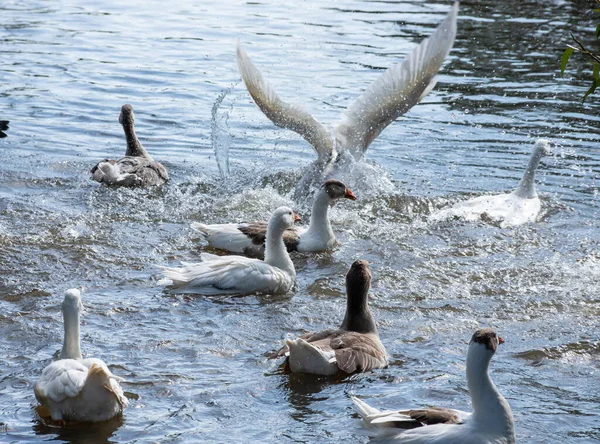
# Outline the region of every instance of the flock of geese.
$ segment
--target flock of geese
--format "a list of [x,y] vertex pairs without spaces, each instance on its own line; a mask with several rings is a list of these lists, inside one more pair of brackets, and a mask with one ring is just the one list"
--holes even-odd
[[[284,103],[268,84],[239,44],[237,50],[238,68],[250,94],[258,106],[274,124],[297,132],[315,148],[318,158],[300,182],[316,190],[308,227],[294,226],[300,218],[288,207],[276,208],[268,221],[211,225],[196,222],[190,226],[202,235],[210,247],[236,254],[220,255],[202,253],[199,263],[183,263],[179,268],[161,267],[173,293],[190,293],[203,295],[268,293],[279,294],[290,292],[295,285],[296,273],[289,251],[316,252],[332,248],[337,243],[328,216],[329,207],[344,199],[355,200],[357,196],[342,182],[344,171],[360,160],[368,146],[386,126],[421,100],[436,84],[435,76],[454,43],[458,6],[455,2],[444,21],[402,62],[390,68],[343,113],[341,120],[330,132],[300,107]],[[466,376],[473,412],[441,408],[424,408],[380,411],[353,397],[356,409],[364,421],[386,440],[417,443],[515,443],[515,433],[511,409],[488,376],[488,364],[503,340],[491,328],[481,328],[473,334],[467,351]],[[64,340],[59,359],[45,368],[34,389],[36,397],[53,421],[104,421],[122,413],[128,402],[119,384],[122,379],[111,372],[103,361],[93,358],[83,359],[80,347],[79,319],[82,308],[80,292],[73,288],[66,293],[62,307],[64,319]],[[388,366],[388,355],[379,337],[375,320],[369,308],[370,271],[368,261],[356,260],[346,275],[347,306],[345,316],[338,327],[288,340],[271,358],[284,358],[288,371],[327,375],[370,371]],[[506,227],[534,221],[539,217],[541,206],[534,184],[535,170],[542,156],[550,154],[550,142],[538,139],[521,181],[512,193],[477,197],[430,215],[431,222],[452,218],[490,221]],[[163,185],[169,178],[167,170],[147,152],[135,134],[133,107],[124,104],[119,119],[125,133],[127,145],[126,156],[118,160],[105,159],[91,169],[92,179],[111,186],[145,187]]]

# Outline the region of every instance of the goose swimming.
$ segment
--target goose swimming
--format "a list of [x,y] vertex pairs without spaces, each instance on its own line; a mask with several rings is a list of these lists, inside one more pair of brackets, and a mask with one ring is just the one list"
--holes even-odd
[[[381,437],[385,437],[387,442],[430,444],[515,444],[514,420],[509,404],[498,391],[488,374],[488,366],[499,345],[505,341],[490,328],[481,328],[474,333],[468,347],[466,369],[466,377],[473,408],[472,413],[446,408],[423,408],[380,411],[354,396],[352,399],[359,414],[368,425],[376,428]],[[389,429],[408,429],[403,431]]]
[[400,63],[389,68],[346,109],[342,113],[340,121],[334,125],[331,132],[302,108],[283,101],[263,77],[239,42],[237,48],[237,66],[249,93],[262,112],[277,126],[294,131],[311,144],[316,151],[318,158],[308,169],[296,188],[296,197],[303,197],[312,189],[317,188],[326,178],[335,178],[350,183],[343,173],[352,169],[355,164],[362,159],[366,150],[373,141],[388,125],[415,105],[433,89],[437,81],[435,77],[452,46],[455,38],[458,3],[457,1],[432,35],[425,39]]
[[100,162],[91,169],[92,179],[98,182],[108,185],[112,185],[132,187],[143,187],[161,185],[167,181],[169,177],[166,168],[159,162],[154,160],[139,141],[135,132],[134,123],[134,113],[131,105],[125,103],[122,107],[119,119],[125,133],[127,146],[125,156],[119,160],[106,159]]
[[[296,251],[305,252],[317,252],[332,248],[336,241],[328,216],[329,207],[339,200],[344,199],[356,200],[355,195],[342,182],[331,179],[324,183],[315,195],[310,221],[308,228],[294,226],[284,232],[283,239],[288,252]],[[190,227],[201,233],[211,247],[237,253],[241,253],[251,256],[261,256],[264,252],[264,246],[267,228],[267,222],[255,222],[235,224],[221,224],[207,225],[195,222]]]
[[189,293],[206,295],[235,294],[239,295],[255,293],[285,294],[293,287],[296,277],[295,269],[283,241],[283,236],[286,230],[293,227],[295,221],[299,219],[289,207],[281,207],[274,211],[269,221],[267,228],[264,261],[237,255],[221,256],[205,253],[201,254],[202,263],[183,263],[181,268],[162,267],[165,276],[173,281],[172,293]]
[[371,281],[371,275],[367,260],[357,260],[352,265],[346,276],[347,307],[344,319],[340,328],[308,333],[294,340],[286,340],[286,345],[270,357],[275,358],[285,356],[288,366],[292,372],[331,375],[341,372],[349,374],[356,372],[366,372],[373,369],[388,367],[388,355],[379,338],[375,321],[369,309],[368,302],[368,293]]
[[469,221],[482,220],[499,223],[501,227],[515,226],[538,220],[541,209],[541,203],[535,187],[535,173],[541,158],[552,154],[550,141],[543,139],[538,139],[535,144],[527,167],[517,187],[513,192],[504,194],[480,196],[466,201],[460,202],[449,208],[438,211],[429,216],[430,221],[437,221],[458,218]]
[[41,376],[34,386],[35,396],[42,406],[49,410],[52,420],[62,423],[69,421],[99,422],[108,420],[122,413],[123,409],[128,406],[128,402],[118,382],[124,379],[114,375],[102,360],[95,358],[89,358],[83,359],[80,348],[80,314],[83,308],[79,290],[71,289],[66,292],[62,307],[64,322],[64,340],[60,355],[60,359],[48,365],[43,371]]

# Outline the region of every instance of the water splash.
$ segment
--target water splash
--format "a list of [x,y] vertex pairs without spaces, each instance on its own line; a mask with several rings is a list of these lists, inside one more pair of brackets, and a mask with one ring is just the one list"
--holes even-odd
[[214,104],[211,112],[212,116],[211,121],[211,141],[215,154],[220,173],[222,178],[226,178],[230,174],[228,154],[232,138],[228,127],[229,109],[219,114],[219,109],[224,99],[240,81],[236,81],[233,85],[221,92]]

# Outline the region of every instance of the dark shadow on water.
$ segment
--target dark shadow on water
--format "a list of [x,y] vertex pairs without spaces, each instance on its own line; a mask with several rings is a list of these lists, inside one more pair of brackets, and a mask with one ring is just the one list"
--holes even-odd
[[124,424],[124,420],[122,416],[116,417],[108,421],[97,423],[85,422],[67,422],[65,426],[61,427],[55,424],[49,419],[47,420],[39,416],[34,409],[34,419],[32,429],[36,435],[54,435],[53,440],[62,441],[74,444],[89,444],[112,443],[119,442],[111,439],[118,429]]

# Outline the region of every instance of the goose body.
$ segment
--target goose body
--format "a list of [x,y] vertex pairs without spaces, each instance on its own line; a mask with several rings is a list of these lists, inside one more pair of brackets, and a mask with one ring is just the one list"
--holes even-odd
[[126,104],[122,107],[119,119],[125,133],[127,145],[126,156],[118,160],[106,159],[100,162],[91,169],[92,179],[98,182],[110,185],[133,187],[143,187],[161,185],[167,181],[169,177],[166,168],[159,162],[154,160],[139,141],[135,132],[134,123],[135,118],[131,105]]
[[459,202],[450,208],[439,211],[430,215],[429,221],[437,221],[457,218],[469,221],[481,220],[498,223],[503,227],[520,225],[538,220],[541,210],[541,202],[535,188],[535,172],[540,160],[543,156],[551,154],[550,142],[544,139],[540,139],[535,144],[526,170],[518,186],[513,192],[504,194],[480,196],[463,202]]
[[173,281],[174,288],[170,291],[176,293],[194,293],[207,295],[226,294],[243,294],[258,293],[283,294],[288,292],[294,285],[296,275],[294,266],[290,258],[283,241],[283,235],[286,230],[292,227],[297,217],[290,208],[280,207],[274,212],[269,221],[266,236],[265,261],[236,255],[226,256],[219,256],[205,253],[201,254],[202,263],[183,263],[181,268],[163,267],[165,276]]
[[377,433],[388,442],[429,444],[433,443],[446,444],[515,444],[514,422],[510,406],[494,385],[488,374],[489,363],[498,345],[504,342],[491,328],[483,328],[475,332],[469,345],[467,356],[467,382],[474,412],[466,412],[454,409],[438,408],[424,408],[391,410],[381,411],[354,397],[352,399],[359,414],[368,425],[376,429]]
[[342,113],[340,121],[334,126],[331,132],[302,108],[283,101],[266,81],[241,46],[237,46],[237,62],[239,71],[249,93],[262,112],[276,125],[296,132],[311,144],[316,151],[318,158],[308,169],[296,188],[296,196],[301,198],[306,195],[308,189],[313,189],[321,184],[326,178],[337,178],[353,186],[352,174],[356,174],[356,165],[372,142],[388,125],[415,105],[433,89],[436,83],[435,77],[453,44],[456,33],[457,1],[432,35],[425,39],[400,63],[389,68]]
[[317,332],[308,333],[294,340],[286,340],[284,347],[270,357],[275,358],[285,356],[289,367],[292,372],[331,375],[341,372],[347,373],[364,372],[379,368],[385,368],[388,364],[388,358],[386,350],[379,338],[375,321],[368,307],[368,291],[370,286],[371,276],[367,261],[359,260],[353,263],[346,277],[347,305],[345,317],[339,329],[334,329]]
[[66,292],[62,307],[65,331],[63,345],[60,355],[60,359],[48,365],[43,371],[34,388],[35,396],[42,406],[49,410],[51,417],[54,421],[75,421],[98,422],[110,419],[122,413],[128,402],[118,382],[123,380],[111,372],[102,360],[95,358],[82,359],[79,339],[79,314],[82,309],[82,305],[79,290],[71,289]]
[[[329,207],[338,200],[344,198],[355,200],[355,195],[342,182],[335,180],[327,180],[317,192],[313,205],[310,222],[308,228],[295,226],[285,231],[283,235],[283,240],[288,252],[296,251],[305,252],[315,252],[322,251],[332,248],[336,241],[328,216]],[[252,223],[206,225],[192,222],[191,227],[201,233],[211,247],[252,256],[263,256],[267,229],[267,222],[250,222]]]

